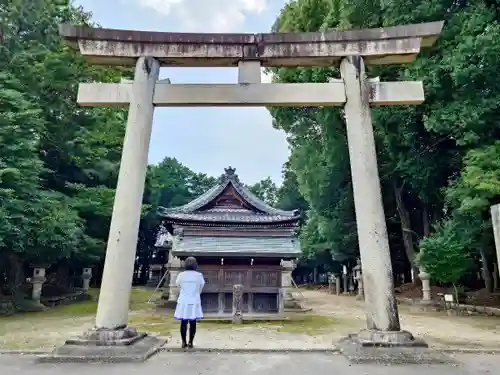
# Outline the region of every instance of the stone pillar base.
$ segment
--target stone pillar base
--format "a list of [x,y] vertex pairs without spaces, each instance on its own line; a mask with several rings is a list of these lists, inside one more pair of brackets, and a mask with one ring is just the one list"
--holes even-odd
[[146,337],[147,333],[139,332],[133,327],[126,327],[121,329],[92,329],[86,332],[79,337],[74,339],[69,339],[64,342],[68,345],[84,345],[107,346],[130,345]]
[[137,331],[134,327],[125,327],[117,329],[91,329],[80,336],[76,338],[67,340],[63,346],[56,349],[53,353],[39,357],[39,361],[47,363],[60,362],[142,362],[159,351],[166,341]]
[[356,334],[352,334],[338,343],[337,347],[346,358],[352,363],[404,364],[421,364],[419,363],[434,364],[453,363],[452,359],[446,355],[429,348],[427,344],[423,340],[416,338],[408,331],[390,331],[368,330],[363,330]]
[[369,330],[361,330],[358,334],[352,334],[348,336],[353,340],[359,342],[361,346],[391,347],[400,346],[423,347],[429,347],[423,340],[415,338],[409,331],[391,331]]

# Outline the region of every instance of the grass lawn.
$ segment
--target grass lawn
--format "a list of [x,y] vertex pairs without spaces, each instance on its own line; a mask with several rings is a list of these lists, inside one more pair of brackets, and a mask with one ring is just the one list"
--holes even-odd
[[[94,299],[67,305],[58,306],[42,312],[25,313],[0,318],[0,349],[7,350],[50,350],[64,343],[65,339],[75,336],[93,327],[99,290],[95,289],[90,292]],[[177,335],[178,323],[171,315],[156,310],[154,303],[148,305],[147,301],[152,293],[152,289],[137,287],[132,290],[130,305],[129,323],[141,331],[164,337],[170,337],[173,331]],[[329,317],[306,314],[297,314],[282,322],[271,321],[245,322],[244,327],[265,327],[273,331],[317,335],[329,330],[338,323],[333,317]],[[204,330],[223,330],[230,329],[235,326],[229,323],[210,321],[201,321],[200,323]]]

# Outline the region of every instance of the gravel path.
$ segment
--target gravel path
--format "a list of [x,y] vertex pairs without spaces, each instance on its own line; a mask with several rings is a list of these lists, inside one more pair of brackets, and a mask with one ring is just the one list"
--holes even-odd
[[[500,349],[500,318],[496,317],[476,316],[449,316],[444,313],[436,312],[425,312],[419,313],[411,312],[408,306],[400,305],[400,319],[402,328],[411,332],[416,336],[422,337],[431,345],[435,347],[488,348]],[[334,327],[343,333],[347,330],[352,332],[365,326],[365,318],[363,310],[363,302],[357,300],[353,297],[331,295],[321,291],[303,291],[304,301],[307,306],[312,307],[315,314],[333,316],[338,319],[340,323],[344,322],[346,327]]]
[[[283,350],[312,349],[330,349],[333,343],[350,333],[354,333],[365,327],[365,316],[363,310],[363,303],[353,297],[337,296],[320,291],[308,291],[302,291],[302,304],[313,309],[312,313],[324,316],[330,316],[334,318],[334,325],[326,328],[326,333],[320,333],[312,335],[298,333],[280,332],[278,322],[275,327],[253,325],[221,330],[204,329],[202,325],[196,339],[196,345],[201,348],[218,349],[279,349]],[[462,317],[448,316],[443,313],[410,313],[408,306],[400,306],[400,315],[402,328],[411,332],[416,336],[422,337],[433,347],[450,349],[454,348],[467,349],[485,349],[500,350],[500,319],[495,317],[467,316]],[[174,334],[173,339],[167,343],[167,347],[176,348],[180,346],[179,336]]]
[[[302,304],[313,309],[312,314],[330,317],[331,323],[321,329],[301,329],[300,324],[292,330],[283,328],[278,324],[258,324],[235,326],[222,325],[218,327],[213,325],[200,324],[195,342],[196,347],[210,349],[286,350],[327,350],[332,348],[333,343],[350,333],[354,333],[365,327],[365,318],[363,310],[363,303],[352,297],[330,295],[324,291],[303,291],[302,292]],[[416,336],[422,337],[432,346],[438,348],[476,348],[500,350],[500,319],[495,317],[467,316],[460,317],[447,315],[443,313],[414,313],[406,306],[400,306],[400,312],[402,328],[411,332]],[[50,350],[62,344],[66,338],[73,337],[90,328],[94,319],[93,315],[80,318],[70,318],[60,319],[48,318],[32,322],[27,319],[7,323],[0,332],[0,349],[36,349]],[[180,344],[177,329],[171,331],[173,337],[167,342],[167,348],[178,348]],[[161,335],[162,322],[142,327],[153,334]],[[146,321],[152,312],[131,312],[137,318],[143,316]],[[169,330],[163,329],[163,334]]]
[[[237,326],[233,328],[216,330],[212,329],[204,329],[202,325],[196,334],[195,343],[196,347],[205,349],[218,350],[238,349],[249,350],[281,350],[279,351],[288,350],[292,351],[301,350],[332,350],[334,341],[338,335],[334,333],[313,336],[301,333],[279,332],[280,326],[260,326],[256,323],[251,326]],[[181,344],[179,335],[174,335],[172,339],[167,342],[166,346],[168,349],[173,348],[179,348]]]

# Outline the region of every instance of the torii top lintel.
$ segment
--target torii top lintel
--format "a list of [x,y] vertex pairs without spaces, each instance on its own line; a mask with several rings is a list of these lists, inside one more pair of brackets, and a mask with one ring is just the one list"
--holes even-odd
[[353,55],[363,56],[367,64],[389,64],[406,63],[412,61],[419,52],[421,47],[430,47],[436,40],[441,32],[444,21],[434,22],[382,28],[342,31],[295,33],[235,34],[182,33],[138,31],[82,27],[84,26],[60,25],[60,34],[69,44],[79,49],[89,62],[106,65],[134,65],[137,58],[141,56],[152,56],[158,59],[162,66],[214,67],[226,67],[237,66],[240,61],[260,61],[263,67],[331,66],[337,64],[342,57]]

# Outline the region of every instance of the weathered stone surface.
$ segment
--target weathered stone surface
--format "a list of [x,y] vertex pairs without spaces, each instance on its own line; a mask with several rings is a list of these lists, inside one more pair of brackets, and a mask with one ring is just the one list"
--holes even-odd
[[242,324],[243,320],[242,306],[243,302],[243,285],[239,284],[237,284],[233,286],[233,316],[232,320],[233,324]]
[[97,64],[133,65],[139,56],[150,56],[158,58],[163,66],[237,66],[240,61],[260,61],[263,66],[328,66],[346,56],[355,54],[366,57],[368,63],[379,64],[398,63],[412,61],[419,52],[421,47],[427,47],[433,44],[441,31],[444,22],[433,22],[421,24],[398,26],[385,28],[345,31],[335,31],[308,33],[231,34],[172,33],[106,29],[66,25],[60,25],[60,35],[79,50],[90,61]]
[[351,338],[346,338],[338,343],[336,346],[345,357],[353,364],[365,364],[369,363],[390,365],[397,364],[455,364],[454,360],[449,356],[435,350],[424,347],[402,346],[402,345],[382,347],[378,346],[367,346],[363,345],[358,341]]
[[359,343],[363,346],[369,346],[392,347],[396,346],[415,347],[429,347],[423,340],[417,339],[408,331],[391,331],[369,330],[361,330],[358,334],[350,335],[349,338]]
[[143,362],[160,350],[166,341],[151,336],[147,336],[142,339],[130,345],[114,345],[106,346],[84,345],[70,345],[66,344],[56,350],[52,353],[38,357],[38,361],[43,363],[66,362],[88,363],[95,362]]
[[397,306],[395,298],[392,268],[386,221],[384,212],[371,114],[369,103],[370,91],[365,69],[364,59],[358,56],[353,56],[343,59],[340,67],[341,75],[344,81],[347,101],[344,110],[347,133],[357,227],[365,297],[368,328],[386,331],[398,331],[400,327]]
[[152,127],[154,108],[152,103],[155,85],[159,75],[159,62],[152,57],[142,57],[137,60],[134,77],[132,101],[129,109],[118,178],[109,233],[96,318],[96,327],[101,328],[114,329],[126,326],[128,321],[129,305],[129,299],[131,291],[136,249],[147,165],[148,153]]
[[[156,83],[153,103],[156,107],[211,106],[222,106],[226,107],[241,106],[249,107],[258,106],[340,106],[345,104],[346,99],[344,89],[344,83],[340,81],[333,81],[329,83],[247,84],[243,85],[235,84],[171,84],[163,82]],[[371,106],[394,105],[407,105],[420,104],[424,101],[423,82],[409,82],[369,82],[370,102]],[[132,98],[133,83],[81,83],[79,87],[77,102],[83,106],[124,106],[129,105]]]
[[67,345],[80,345],[103,346],[125,346],[130,345],[146,337],[147,333],[138,333],[134,327],[127,327],[122,329],[97,329],[95,328],[86,332],[79,337],[74,339],[68,339],[66,342]]
[[414,363],[453,363],[452,359],[444,354],[428,348],[428,346],[423,340],[415,338],[410,332],[404,331],[391,332],[372,330],[363,330],[358,334],[349,336],[338,343],[336,347],[347,359],[353,363],[380,363],[391,364]]
[[383,363],[387,364],[418,363],[454,363],[447,355],[428,348],[428,346],[423,340],[416,338],[408,331],[396,331],[362,330],[357,334],[349,335],[347,338],[340,340],[336,347],[347,359],[353,363]]

